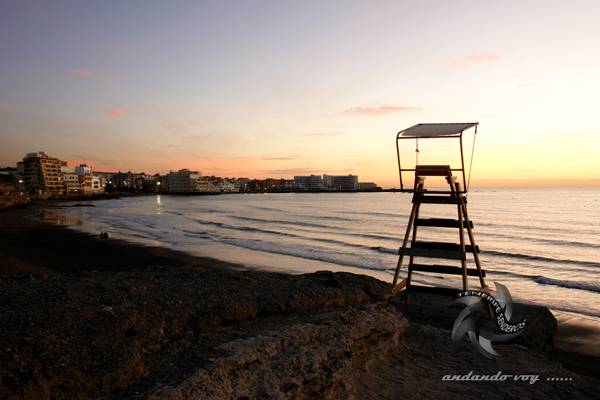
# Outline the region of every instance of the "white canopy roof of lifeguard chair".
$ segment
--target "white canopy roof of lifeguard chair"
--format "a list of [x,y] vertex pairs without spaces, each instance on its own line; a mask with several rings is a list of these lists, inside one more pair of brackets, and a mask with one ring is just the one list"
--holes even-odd
[[478,125],[477,121],[468,123],[421,123],[406,129],[399,132],[398,136],[419,138],[420,137],[440,137],[444,136],[449,137],[456,136],[460,136],[464,130],[471,128]]

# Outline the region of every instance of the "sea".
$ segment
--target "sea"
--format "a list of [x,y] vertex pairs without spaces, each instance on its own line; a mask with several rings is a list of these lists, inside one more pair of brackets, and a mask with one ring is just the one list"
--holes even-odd
[[[91,207],[57,207],[45,209],[42,215],[45,219],[91,233],[108,232],[111,236],[142,244],[160,246],[245,265],[250,268],[291,273],[304,273],[322,270],[343,271],[369,275],[391,283],[412,205],[410,193],[379,192],[375,193],[293,193],[271,194],[226,194],[211,196],[152,195],[90,202]],[[468,213],[474,225],[475,242],[479,246],[482,265],[487,272],[486,283],[493,288],[495,281],[505,285],[515,301],[547,306],[552,310],[600,321],[600,190],[532,190],[475,190],[468,194]],[[413,283],[461,288],[461,277],[414,272]],[[419,227],[418,240],[459,242],[458,229]],[[422,218],[436,217],[457,218],[456,205],[422,204],[420,214]],[[416,262],[460,266],[459,261],[420,259]],[[479,288],[477,277],[471,277],[471,288]],[[406,276],[406,261],[400,275]],[[475,267],[471,256],[467,266]]]

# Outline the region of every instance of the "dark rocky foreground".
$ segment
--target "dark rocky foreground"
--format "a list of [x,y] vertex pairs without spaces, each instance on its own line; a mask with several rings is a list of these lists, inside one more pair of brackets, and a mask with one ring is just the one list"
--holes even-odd
[[[575,378],[567,384],[563,382],[514,383],[506,388],[523,395],[533,389],[550,397],[575,393],[584,398],[599,388],[598,381],[571,373],[546,357],[553,337],[525,336],[524,343],[499,347],[504,358],[490,361],[477,354],[466,344],[454,348],[442,319],[436,319],[438,326],[410,317],[418,306],[437,308],[435,298],[413,298],[407,308],[395,299],[386,299],[388,285],[367,276],[326,272],[298,276],[228,269],[219,270],[195,266],[183,267],[153,267],[122,272],[94,271],[38,277],[23,273],[5,275],[0,286],[1,317],[0,348],[0,399],[103,398],[235,399],[242,398],[394,398],[400,393],[410,396],[411,391],[434,396],[441,393],[461,395],[472,385],[492,399],[499,384],[442,382],[442,375],[473,370]],[[555,321],[545,308],[525,308],[528,316],[538,318],[536,329],[555,330]],[[445,310],[446,319],[454,311]]]
[[[288,275],[226,270],[207,270],[200,267],[151,267],[146,269],[118,273],[89,271],[76,274],[54,274],[41,279],[29,274],[17,274],[3,279],[0,286],[0,303],[3,311],[0,317],[0,374],[2,381],[0,398],[61,398],[110,396],[115,397],[130,397],[160,384],[166,384],[206,367],[230,352],[224,343],[254,337],[271,326],[276,328],[292,324],[300,317],[308,323],[318,313],[382,300],[386,285],[374,279],[347,274],[320,273],[296,277]],[[382,328],[386,335],[399,335],[395,324],[392,320]],[[347,318],[362,311],[347,309]]]

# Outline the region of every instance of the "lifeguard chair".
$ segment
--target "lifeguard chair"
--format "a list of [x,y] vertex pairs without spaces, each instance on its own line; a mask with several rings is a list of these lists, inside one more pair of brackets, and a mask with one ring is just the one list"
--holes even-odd
[[[471,168],[478,123],[436,123],[418,124],[399,132],[396,137],[397,156],[401,191],[412,193],[412,207],[402,245],[399,250],[399,258],[393,280],[392,289],[393,293],[414,291],[447,294],[455,294],[461,290],[446,287],[418,286],[411,283],[413,271],[440,274],[462,275],[462,290],[469,290],[469,277],[477,277],[483,291],[489,290],[485,283],[485,272],[481,267],[479,256],[479,248],[475,243],[473,232],[473,224],[468,215],[467,208],[467,193],[469,186]],[[419,140],[445,140],[444,144],[448,145],[453,141],[460,151],[458,162],[460,168],[442,164],[420,164]],[[430,241],[420,241],[417,237],[419,227],[436,227],[444,230],[451,229],[458,229],[458,243]],[[456,206],[457,218],[423,218],[420,213],[423,204]],[[415,143],[415,162],[404,168],[401,162],[401,144],[408,141]],[[462,136],[466,133],[472,133],[473,139],[468,175],[465,168],[465,161]],[[460,262],[460,266],[419,263],[415,261],[422,258],[451,260]],[[426,179],[443,181],[443,187],[430,189],[425,188]],[[408,268],[406,278],[398,282],[403,261],[408,256]],[[468,254],[472,255],[476,268],[468,268],[467,263]],[[413,175],[413,184],[407,188],[405,184],[409,175]],[[465,230],[469,243],[465,239]]]

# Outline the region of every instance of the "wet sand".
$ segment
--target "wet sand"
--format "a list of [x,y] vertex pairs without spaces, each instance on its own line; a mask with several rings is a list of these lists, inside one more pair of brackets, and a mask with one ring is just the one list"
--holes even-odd
[[186,253],[161,247],[141,246],[112,238],[101,244],[99,235],[92,235],[70,229],[64,226],[43,222],[34,218],[39,214],[38,205],[22,209],[7,210],[0,213],[0,256],[2,260],[1,273],[16,272],[32,272],[46,274],[53,272],[77,272],[93,270],[104,271],[122,271],[142,268],[153,265],[178,266],[193,264],[218,268],[227,267],[241,267],[213,259],[193,256]]
[[558,323],[558,330],[554,341],[555,353],[555,357],[562,362],[565,367],[578,373],[600,378],[600,371],[598,367],[600,364],[600,322],[592,319],[578,317],[568,313],[555,313]]

